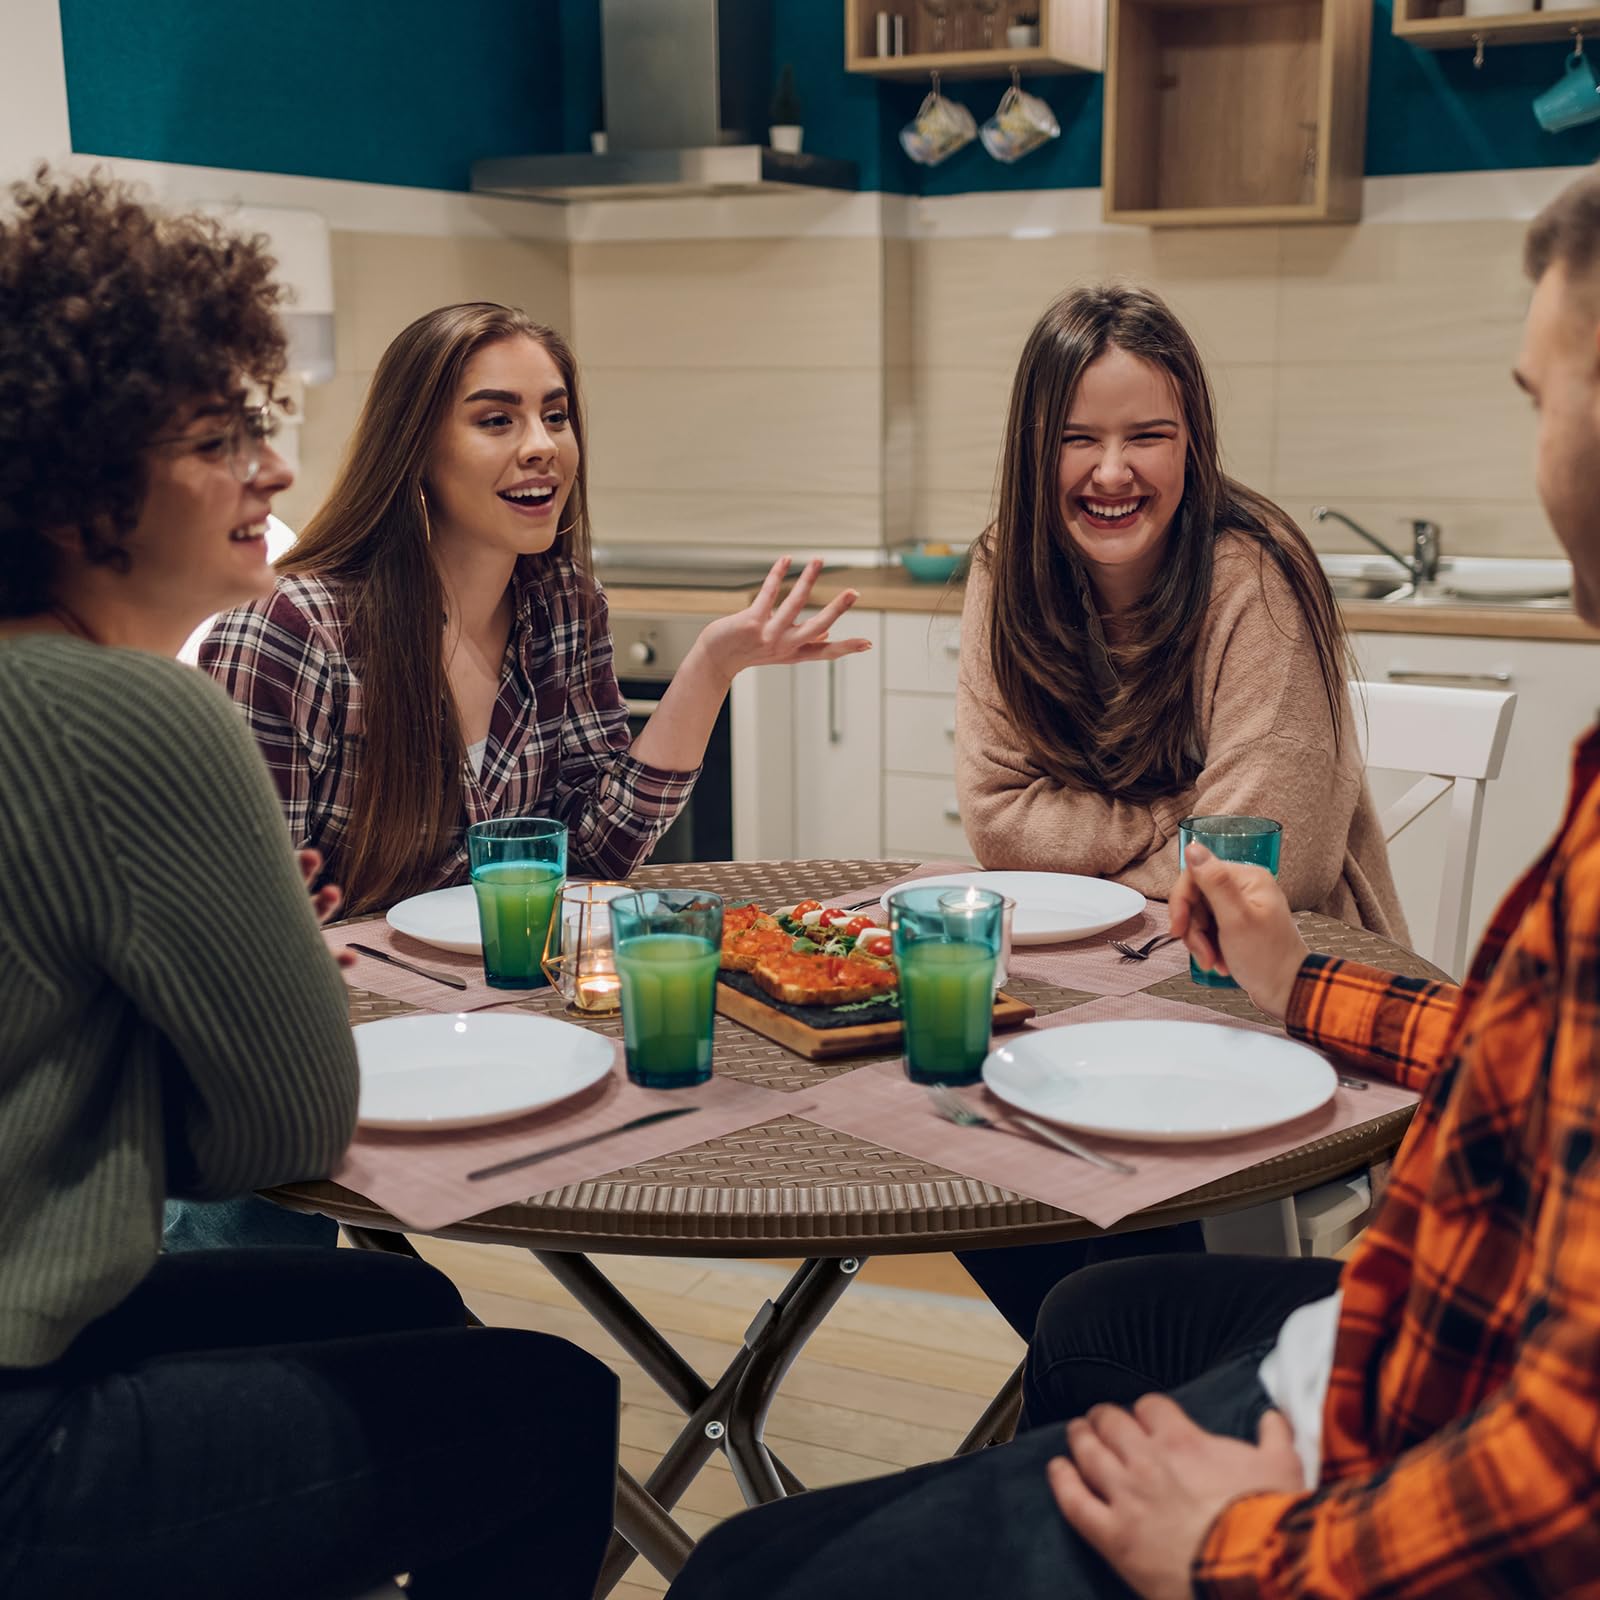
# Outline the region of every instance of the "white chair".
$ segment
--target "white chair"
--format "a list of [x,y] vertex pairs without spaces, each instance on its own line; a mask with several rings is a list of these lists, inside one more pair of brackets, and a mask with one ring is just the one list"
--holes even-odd
[[1499,775],[1517,698],[1514,693],[1402,684],[1358,682],[1351,684],[1356,731],[1368,768],[1422,774],[1416,783],[1383,813],[1380,825],[1389,844],[1441,799],[1450,796],[1443,878],[1431,939],[1420,946],[1421,953],[1454,978],[1461,978],[1466,964],[1472,893],[1486,784]]
[[[1516,702],[1515,693],[1354,681],[1351,685],[1355,730],[1368,768],[1423,775],[1379,819],[1389,844],[1448,794],[1450,798],[1443,875],[1431,939],[1420,952],[1454,978],[1460,978],[1466,964],[1473,884],[1486,783],[1499,776]],[[1206,1248],[1214,1252],[1281,1255],[1332,1255],[1363,1227],[1373,1206],[1369,1174],[1361,1173],[1285,1199],[1204,1220]]]

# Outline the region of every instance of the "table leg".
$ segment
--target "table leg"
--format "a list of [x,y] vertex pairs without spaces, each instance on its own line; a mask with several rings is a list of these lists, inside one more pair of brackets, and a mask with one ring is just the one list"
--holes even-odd
[[[662,1508],[655,1498],[624,1469],[619,1467],[614,1524],[629,1554],[622,1570],[632,1563],[634,1551],[643,1556],[665,1579],[672,1580],[685,1564],[695,1543]],[[595,1594],[598,1598],[607,1595],[621,1574],[607,1580],[604,1570]]]
[[724,1447],[733,1472],[748,1505],[766,1503],[791,1493],[778,1462],[762,1441],[767,1414],[781,1381],[805,1344],[852,1281],[864,1262],[856,1258],[811,1260],[792,1279],[784,1301],[773,1305],[771,1315],[749,1335],[750,1360],[739,1380],[728,1415]]
[[1025,1364],[1019,1364],[955,1451],[957,1456],[975,1452],[991,1445],[1008,1442],[1014,1437],[1022,1406],[1021,1382]]

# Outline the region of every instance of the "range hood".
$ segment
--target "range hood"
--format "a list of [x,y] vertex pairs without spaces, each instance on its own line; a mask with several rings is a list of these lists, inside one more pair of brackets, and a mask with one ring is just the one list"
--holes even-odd
[[601,0],[607,152],[501,157],[474,162],[470,181],[474,192],[558,202],[603,199],[858,188],[855,163],[772,150],[764,145],[772,77],[771,0]]

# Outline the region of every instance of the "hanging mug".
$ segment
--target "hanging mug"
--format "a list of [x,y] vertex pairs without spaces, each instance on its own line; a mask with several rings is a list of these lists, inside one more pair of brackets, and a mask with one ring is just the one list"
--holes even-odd
[[918,164],[932,167],[939,164],[976,137],[977,131],[975,120],[966,107],[943,97],[939,90],[938,75],[934,74],[932,88],[922,103],[915,117],[899,133],[900,142],[907,155]]
[[1582,47],[1567,57],[1565,72],[1561,80],[1533,100],[1533,111],[1540,125],[1546,132],[1557,133],[1600,119],[1600,84]]
[[994,114],[981,126],[980,135],[985,149],[995,160],[1011,164],[1050,140],[1060,136],[1060,125],[1050,107],[1042,100],[1023,91],[1014,76],[1013,84],[1004,94]]

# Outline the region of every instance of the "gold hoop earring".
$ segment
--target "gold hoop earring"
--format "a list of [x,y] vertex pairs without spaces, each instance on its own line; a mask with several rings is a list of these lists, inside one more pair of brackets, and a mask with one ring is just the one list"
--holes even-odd
[[431,544],[432,536],[428,505],[425,490],[419,485],[418,493],[423,522],[426,543]]

